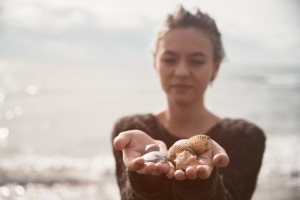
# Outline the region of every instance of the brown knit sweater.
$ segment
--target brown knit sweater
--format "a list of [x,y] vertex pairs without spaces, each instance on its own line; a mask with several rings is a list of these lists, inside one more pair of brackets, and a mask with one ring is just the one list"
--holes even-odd
[[[121,198],[125,200],[149,200],[153,199],[158,200],[215,200],[249,200],[254,192],[258,174],[261,166],[265,145],[265,136],[262,130],[253,124],[241,119],[234,120],[225,118],[210,129],[206,134],[209,136],[224,148],[229,156],[230,162],[228,166],[223,168],[214,167],[213,171],[208,179],[185,180],[179,181],[174,178],[169,180],[165,174],[157,176],[147,175],[143,175],[127,170],[122,159],[122,152],[113,149],[116,162],[116,174],[117,180],[120,190]],[[154,139],[163,141],[169,147],[178,140],[183,138],[178,138],[169,133],[163,125],[151,114],[135,115],[121,118],[115,125],[112,134],[112,141],[122,131],[137,129],[143,131]]]

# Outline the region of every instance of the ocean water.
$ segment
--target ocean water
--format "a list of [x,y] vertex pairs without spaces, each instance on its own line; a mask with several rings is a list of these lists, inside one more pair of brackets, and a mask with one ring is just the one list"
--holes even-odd
[[[114,176],[114,164],[110,135],[114,122],[122,116],[130,114],[153,112],[160,110],[165,106],[165,97],[160,88],[158,79],[151,64],[117,65],[82,63],[48,63],[7,61],[1,60],[0,65],[0,199],[119,199],[118,189]],[[262,167],[260,173],[254,200],[272,199],[277,200],[292,199],[300,199],[300,136],[300,65],[283,65],[271,66],[261,65],[241,66],[224,63],[216,80],[207,92],[206,101],[207,107],[222,117],[243,118],[255,123],[263,129],[267,137],[267,144]]]

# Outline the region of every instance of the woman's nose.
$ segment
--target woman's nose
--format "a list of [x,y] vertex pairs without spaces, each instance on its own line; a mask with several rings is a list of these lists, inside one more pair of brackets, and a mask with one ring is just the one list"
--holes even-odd
[[188,76],[189,72],[187,64],[185,62],[182,62],[178,63],[178,64],[176,68],[175,75],[175,76],[182,77]]

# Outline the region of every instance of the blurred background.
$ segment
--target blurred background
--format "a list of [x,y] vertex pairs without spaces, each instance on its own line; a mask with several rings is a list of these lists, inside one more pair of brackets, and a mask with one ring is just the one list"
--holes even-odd
[[0,5],[0,199],[120,199],[114,175],[114,164],[110,135],[115,121],[125,115],[158,111],[165,106],[165,99],[152,65],[151,45],[167,14],[174,11],[179,4],[193,12],[197,6],[214,18],[221,32],[227,55],[217,79],[207,92],[205,105],[222,117],[243,118],[255,123],[263,129],[267,137],[266,150],[255,194],[253,200],[292,200],[300,198],[300,104],[300,3],[296,0],[252,0],[247,1],[231,0],[224,1],[218,0],[153,1],[138,0],[87,0],[53,0],[49,1],[31,0],[1,0]]

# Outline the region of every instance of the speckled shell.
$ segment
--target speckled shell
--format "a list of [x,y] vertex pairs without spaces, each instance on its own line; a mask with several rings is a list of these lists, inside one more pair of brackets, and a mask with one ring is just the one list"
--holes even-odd
[[194,155],[195,155],[194,151],[185,145],[173,145],[173,147],[172,145],[168,151],[167,159],[173,163],[174,165],[174,159],[176,159],[177,155],[178,154],[184,151],[187,151]]
[[146,146],[145,149],[144,154],[154,151],[160,151],[160,149],[158,145],[154,144],[150,144]]
[[205,135],[195,135],[187,140],[186,145],[188,147],[194,150],[195,153],[199,155],[203,153],[207,150],[209,150],[212,146],[212,140],[209,136]]
[[157,151],[153,151],[149,152],[143,155],[142,157],[144,158],[145,162],[150,162],[159,163],[157,162],[163,163],[167,161],[167,155],[165,153]]

